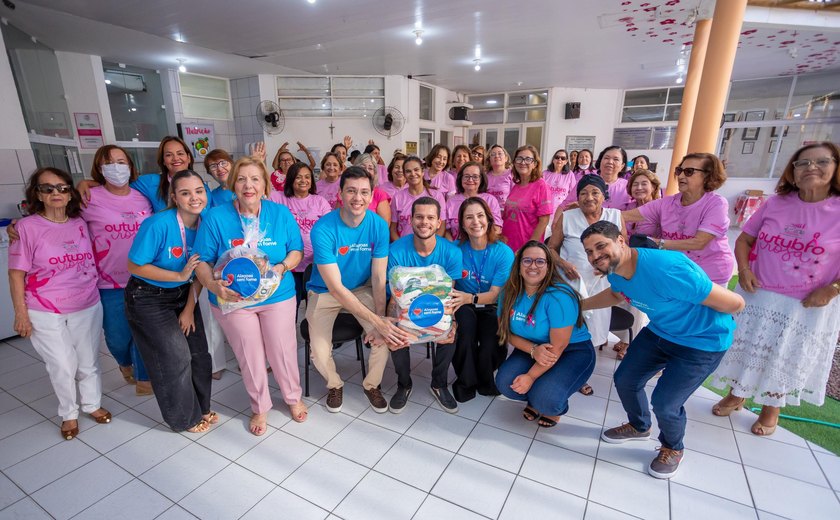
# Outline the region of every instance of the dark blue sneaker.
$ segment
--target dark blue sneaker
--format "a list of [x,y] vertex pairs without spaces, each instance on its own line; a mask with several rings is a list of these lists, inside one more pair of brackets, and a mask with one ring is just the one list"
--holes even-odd
[[435,398],[437,402],[443,410],[449,413],[456,413],[458,410],[457,402],[449,391],[447,387],[445,387],[438,389],[430,387],[430,391]]

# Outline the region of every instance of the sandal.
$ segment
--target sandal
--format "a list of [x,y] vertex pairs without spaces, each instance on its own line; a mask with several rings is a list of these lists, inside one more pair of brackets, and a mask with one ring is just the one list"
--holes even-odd
[[208,424],[213,425],[218,423],[219,419],[218,415],[215,411],[211,411],[204,415],[203,416],[203,420],[205,420]]
[[602,351],[605,346],[607,346],[608,342],[606,342],[598,346],[598,350],[601,351]]
[[539,418],[538,422],[538,426],[545,428],[552,428],[558,424],[559,418],[555,419],[551,417],[543,415]]
[[[77,420],[67,420],[62,422],[60,429],[62,438],[69,441],[76,437],[79,433],[78,422]],[[69,423],[73,423],[73,427],[66,427]]]
[[580,387],[578,391],[582,394],[586,396],[592,395],[594,392],[593,388],[588,384],[584,384],[584,385]]
[[628,343],[621,341],[613,345],[613,349],[616,353],[616,358],[619,360],[623,360],[629,345]]
[[119,366],[119,369],[126,383],[135,385],[136,381],[133,375],[133,366]]
[[301,423],[307,420],[308,414],[308,410],[305,404],[301,400],[297,403],[289,406],[292,419],[296,422]]
[[249,425],[249,429],[252,434],[256,436],[262,436],[267,430],[267,424],[266,420],[267,414],[258,414],[254,413],[251,418]]
[[773,434],[777,428],[777,424],[770,426],[765,425],[760,422],[760,420],[756,420],[752,426],[751,431],[754,435],[761,436],[769,436]]
[[540,413],[533,408],[529,405],[524,408],[522,413],[525,420],[530,422],[536,420],[540,418]]
[[729,416],[732,412],[740,410],[743,408],[745,402],[745,398],[736,398],[735,404],[731,405],[723,405],[724,402],[731,397],[735,397],[730,394],[730,395],[722,399],[712,407],[712,413],[717,416]]
[[190,433],[204,433],[209,430],[211,426],[209,422],[203,418],[195,425],[191,428],[185,430]]
[[112,414],[107,410],[103,408],[100,408],[93,413],[87,414],[96,422],[100,424],[105,424],[110,423],[112,418]]

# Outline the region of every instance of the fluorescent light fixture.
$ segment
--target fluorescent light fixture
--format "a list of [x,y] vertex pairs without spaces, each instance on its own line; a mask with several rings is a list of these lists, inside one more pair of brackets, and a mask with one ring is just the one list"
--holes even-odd
[[417,29],[413,31],[413,32],[416,37],[415,40],[416,45],[421,45],[423,42],[422,36],[423,32],[423,30]]
[[480,71],[481,69],[481,60],[479,59],[475,59],[474,61],[473,59],[474,65],[474,70],[476,71]]
[[489,100],[488,100],[485,102],[489,105],[493,105],[497,104],[497,100],[491,99]]

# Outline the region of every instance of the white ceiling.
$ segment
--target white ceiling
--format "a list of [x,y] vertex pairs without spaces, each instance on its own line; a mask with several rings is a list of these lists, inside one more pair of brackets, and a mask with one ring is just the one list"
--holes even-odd
[[[54,49],[101,55],[105,60],[158,69],[177,67],[176,58],[184,58],[190,71],[233,78],[261,73],[370,74],[429,75],[423,80],[460,92],[488,92],[552,86],[604,88],[632,88],[672,84],[677,76],[676,64],[682,45],[690,42],[694,28],[685,23],[693,9],[699,8],[701,17],[711,15],[715,0],[316,0],[312,5],[306,0],[15,0],[16,10],[0,7],[0,13],[11,23]],[[840,29],[825,27],[759,24],[750,22],[745,23],[732,79],[767,77],[840,67]],[[423,30],[423,45],[415,45],[412,31],[418,23]],[[481,45],[481,72],[473,71],[476,46]]]

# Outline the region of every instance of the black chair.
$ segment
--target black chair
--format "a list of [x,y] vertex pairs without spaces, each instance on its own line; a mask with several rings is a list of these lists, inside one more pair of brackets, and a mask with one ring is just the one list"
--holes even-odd
[[[613,305],[612,309],[609,330],[611,332],[618,332],[627,330],[629,334],[629,339],[628,344],[633,342],[633,335],[632,328],[634,324],[634,316],[628,311],[622,308]],[[599,348],[602,350],[603,346]]]
[[[360,362],[361,367],[362,377],[366,378],[366,368],[363,351],[363,340],[364,330],[355,317],[349,313],[341,312],[337,316],[333,326],[332,336],[333,348],[334,350],[340,347],[345,343],[351,341],[355,341],[357,358]],[[309,397],[310,393],[309,388],[309,376],[311,360],[309,325],[307,320],[303,319],[300,324],[300,332],[305,344],[305,384],[304,388],[305,392],[305,396]],[[304,284],[308,282],[311,276],[313,265],[310,264],[304,271]],[[308,303],[308,293],[304,300]]]

